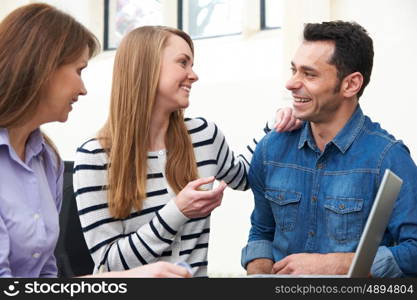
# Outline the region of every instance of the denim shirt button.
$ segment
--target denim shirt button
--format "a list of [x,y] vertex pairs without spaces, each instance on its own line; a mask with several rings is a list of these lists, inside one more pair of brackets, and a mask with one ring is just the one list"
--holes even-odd
[[315,196],[313,196],[311,200],[314,202],[318,201],[317,200],[317,197]]
[[320,163],[318,164],[317,165],[317,169],[322,169],[324,166],[324,164]]
[[345,207],[345,205],[344,204],[340,204],[339,207],[340,209],[344,209]]
[[310,231],[309,234],[309,236],[313,237],[315,234],[315,232],[314,231]]

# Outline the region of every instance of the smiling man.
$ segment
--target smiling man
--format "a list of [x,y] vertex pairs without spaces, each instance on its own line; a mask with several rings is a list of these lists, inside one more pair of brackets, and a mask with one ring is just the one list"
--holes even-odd
[[253,157],[249,174],[249,180],[255,200],[255,207],[251,217],[252,225],[247,246],[242,250],[242,264],[249,274],[271,273],[282,274],[346,274],[348,270],[385,169],[389,168],[402,178],[404,182],[395,206],[388,226],[373,263],[371,275],[377,277],[417,276],[417,169],[406,146],[363,114],[358,101],[370,79],[373,62],[373,43],[365,29],[355,23],[336,21],[317,24],[307,24],[304,29],[304,38],[291,63],[292,75],[285,87],[292,92],[295,116],[306,121],[301,130],[285,133],[271,132],[258,144]]

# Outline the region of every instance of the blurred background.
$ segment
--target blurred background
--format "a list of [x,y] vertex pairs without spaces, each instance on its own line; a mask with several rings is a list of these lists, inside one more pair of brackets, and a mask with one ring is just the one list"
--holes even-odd
[[[120,40],[129,30],[144,25],[165,25],[181,28],[192,36],[195,42],[195,70],[201,79],[192,87],[191,104],[185,113],[189,117],[201,116],[216,123],[226,136],[228,142],[236,155],[245,148],[248,141],[260,131],[267,120],[272,118],[277,107],[292,106],[284,86],[290,74],[290,61],[300,41],[304,23],[334,20],[356,21],[367,29],[374,42],[375,56],[371,81],[360,100],[363,111],[408,146],[415,160],[417,151],[417,134],[412,124],[417,110],[417,61],[415,57],[417,50],[417,1],[412,0],[88,0],[49,0],[44,2],[54,5],[72,15],[94,33],[100,41],[104,50],[92,60],[82,76],[89,93],[75,104],[67,123],[46,124],[43,128],[55,142],[64,160],[73,160],[76,148],[96,133],[106,119],[108,110],[112,68],[115,51]],[[246,243],[250,224],[249,219],[253,204],[251,191],[237,192],[227,189],[222,206],[213,212],[209,254],[209,276],[239,276],[246,273],[240,265],[240,250]],[[38,1],[12,0],[1,0],[0,19],[19,6]]]

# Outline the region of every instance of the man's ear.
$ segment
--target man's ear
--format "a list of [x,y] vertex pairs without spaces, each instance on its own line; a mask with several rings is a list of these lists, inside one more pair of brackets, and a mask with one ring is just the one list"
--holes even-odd
[[355,72],[346,76],[343,80],[341,87],[341,91],[343,96],[347,98],[350,98],[358,94],[363,84],[363,75],[359,72]]

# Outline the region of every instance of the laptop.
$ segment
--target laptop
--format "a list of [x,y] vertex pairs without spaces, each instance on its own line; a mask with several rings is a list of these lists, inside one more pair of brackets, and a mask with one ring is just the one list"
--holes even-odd
[[368,277],[375,256],[389,221],[395,201],[400,191],[402,184],[402,179],[400,178],[390,170],[386,169],[371,210],[363,231],[350,268],[347,274],[343,275],[310,275],[296,275],[274,274],[264,274],[248,275],[248,277],[263,277],[286,278],[296,277],[299,278],[308,277],[321,278],[325,277],[330,278],[360,278]]

